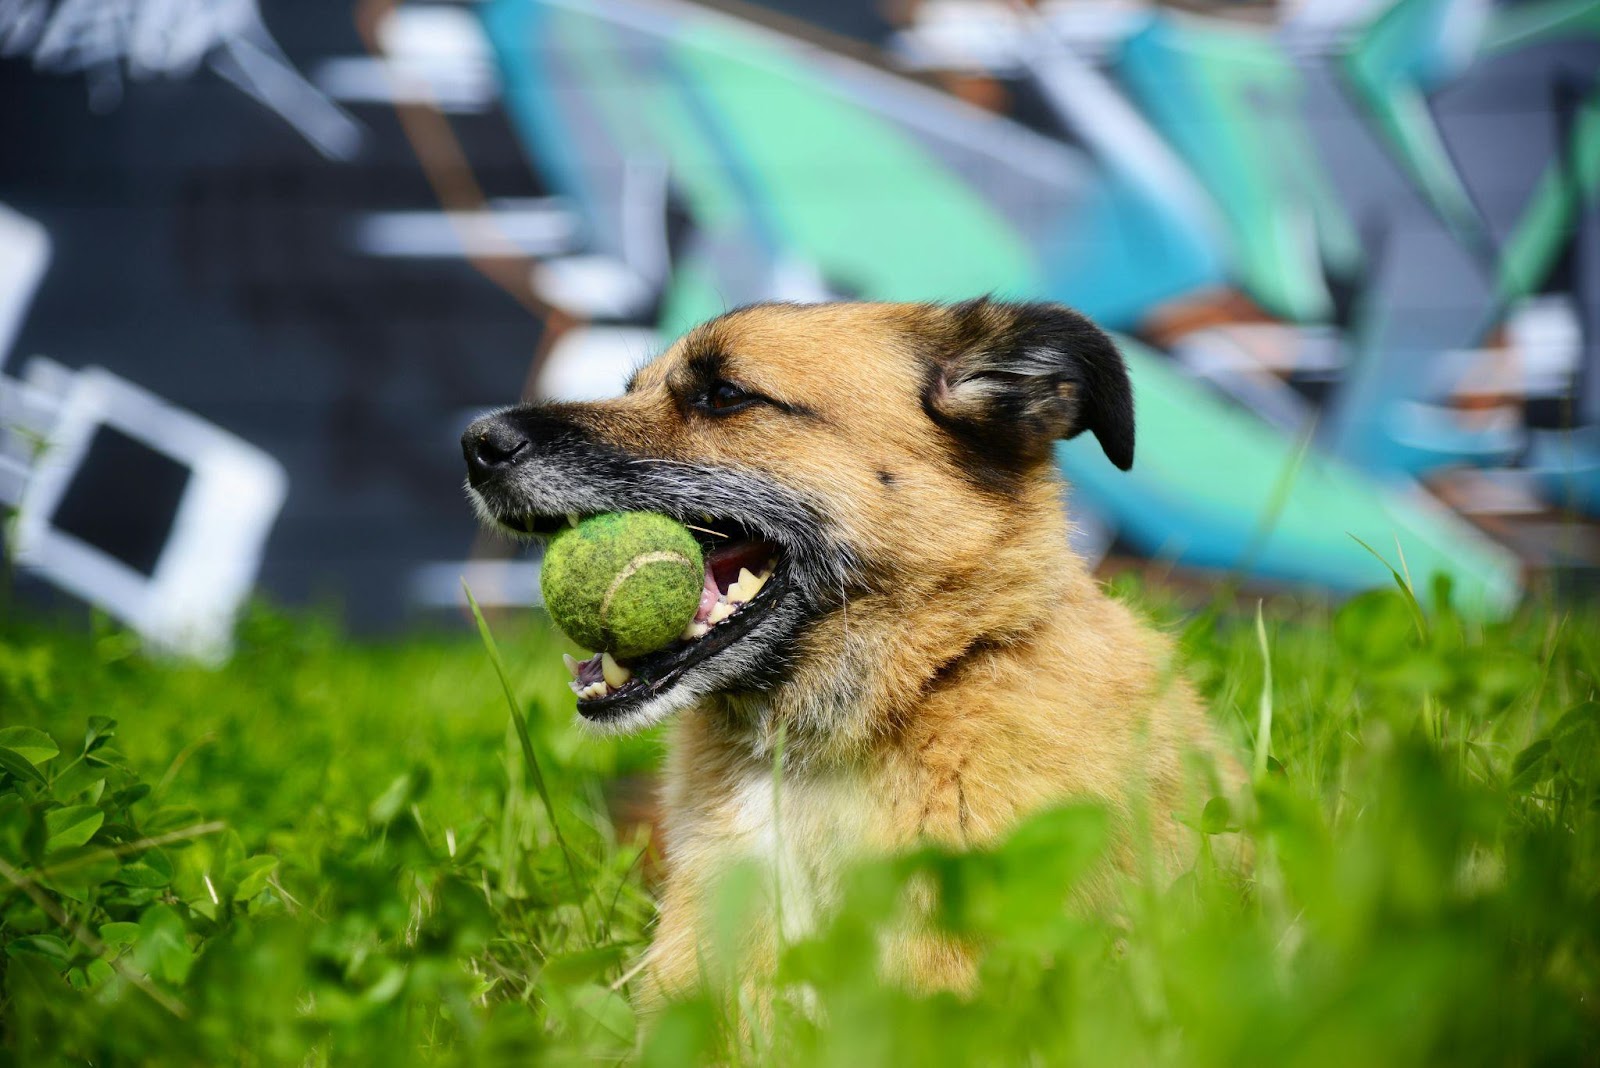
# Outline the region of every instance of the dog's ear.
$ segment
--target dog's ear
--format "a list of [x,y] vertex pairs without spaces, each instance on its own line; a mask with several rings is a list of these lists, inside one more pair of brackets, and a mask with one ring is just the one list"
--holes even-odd
[[1084,316],[1062,305],[1047,303],[1006,303],[983,298],[941,309],[950,318],[933,331],[938,351],[923,405],[934,420],[993,457],[1000,451],[1025,462],[1046,457],[1054,440],[1092,431],[1112,464],[1125,471],[1132,466],[1134,450],[1134,409],[1132,392],[1123,359],[1110,338]]

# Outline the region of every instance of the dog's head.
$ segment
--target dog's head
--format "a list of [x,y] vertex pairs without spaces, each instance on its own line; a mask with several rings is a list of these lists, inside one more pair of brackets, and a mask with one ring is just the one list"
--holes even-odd
[[[1016,630],[1065,557],[1064,524],[1051,462],[1053,441],[1090,431],[1119,468],[1131,466],[1134,440],[1132,395],[1122,360],[1105,333],[1062,306],[977,300],[953,306],[880,304],[762,305],[737,310],[696,328],[635,374],[622,397],[602,402],[521,405],[480,417],[463,435],[470,495],[484,519],[519,536],[548,535],[575,516],[631,509],[667,513],[696,529],[707,547],[708,600],[745,601],[707,614],[676,645],[627,665],[632,677],[620,687],[595,686],[591,669],[578,684],[580,713],[591,722],[617,728],[644,726],[711,694],[770,708],[787,690],[797,707],[841,708],[898,687],[913,692],[966,644]],[[772,575],[752,597],[745,583],[728,596],[742,570]]]

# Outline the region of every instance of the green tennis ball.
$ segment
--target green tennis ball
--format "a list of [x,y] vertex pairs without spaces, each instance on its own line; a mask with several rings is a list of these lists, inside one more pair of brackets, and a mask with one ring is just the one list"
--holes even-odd
[[579,646],[625,659],[660,650],[677,638],[697,612],[704,581],[704,563],[699,543],[685,527],[664,515],[645,512],[599,514],[561,532],[548,542],[542,564],[541,585],[546,607],[557,626]]

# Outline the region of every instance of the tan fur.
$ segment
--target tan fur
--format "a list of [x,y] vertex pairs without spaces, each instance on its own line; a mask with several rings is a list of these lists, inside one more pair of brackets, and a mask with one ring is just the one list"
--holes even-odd
[[[841,869],[855,857],[933,842],[961,848],[994,841],[1027,813],[1074,798],[1102,802],[1123,830],[1119,860],[1130,865],[1137,845],[1148,844],[1175,870],[1189,853],[1191,834],[1168,815],[1198,800],[1186,754],[1220,751],[1192,692],[1174,668],[1170,643],[1102,592],[1068,545],[1062,486],[1042,446],[1015,492],[980,485],[962,466],[959,451],[925,411],[930,354],[962,343],[946,308],[918,305],[841,304],[805,307],[765,306],[732,313],[688,335],[640,373],[627,396],[592,407],[586,421],[606,438],[639,452],[759,470],[825,504],[826,516],[867,566],[870,586],[799,636],[790,677],[771,691],[719,695],[680,715],[672,727],[665,791],[667,869],[659,925],[648,959],[647,1003],[700,981],[707,933],[705,908],[719,875],[743,859],[776,866],[788,936],[799,935],[829,907]],[[762,407],[722,421],[687,418],[671,392],[692,354],[709,350],[719,353],[729,379],[815,413],[804,420]],[[887,969],[919,987],[966,987],[975,973],[971,952],[912,931],[886,936]],[[772,811],[773,749],[782,729],[786,754],[779,827]],[[779,931],[752,930],[753,968],[769,964]],[[933,403],[957,403],[941,380],[933,382]],[[1005,329],[1003,304],[977,330]]]

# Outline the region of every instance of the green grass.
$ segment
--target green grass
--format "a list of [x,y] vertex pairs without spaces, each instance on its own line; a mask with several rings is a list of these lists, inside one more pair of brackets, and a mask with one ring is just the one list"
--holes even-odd
[[[1600,1063],[1600,610],[1536,608],[1487,627],[1459,618],[1438,591],[1425,612],[1400,588],[1366,594],[1337,610],[1298,604],[1270,605],[1259,632],[1253,608],[1185,614],[1124,587],[1181,638],[1192,673],[1248,762],[1260,758],[1256,811],[1242,828],[1220,804],[1207,810],[1206,831],[1251,839],[1257,863],[1248,883],[1202,863],[1171,886],[1133,877],[1110,917],[1073,915],[1062,899],[1104,844],[1101,814],[1078,805],[1039,815],[991,853],[887,858],[853,874],[838,919],[787,951],[765,1015],[735,993],[699,996],[643,1023],[629,1009],[627,971],[647,941],[652,905],[640,838],[620,841],[607,816],[606,791],[655,767],[660,738],[592,739],[575,729],[556,644],[546,630],[495,624],[507,686],[528,720],[519,737],[492,662],[474,634],[354,643],[319,621],[257,612],[245,624],[237,657],[221,671],[147,661],[127,634],[105,626],[88,635],[13,617],[0,624],[0,1061],[19,1063],[524,1063],[1043,1064],[1068,1062],[1205,1064]],[[914,879],[940,887],[939,924],[986,947],[982,989],[972,1000],[915,996],[876,982],[873,942]],[[731,952],[746,909],[765,907],[745,871],[724,892],[709,968]]]

